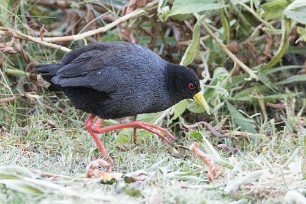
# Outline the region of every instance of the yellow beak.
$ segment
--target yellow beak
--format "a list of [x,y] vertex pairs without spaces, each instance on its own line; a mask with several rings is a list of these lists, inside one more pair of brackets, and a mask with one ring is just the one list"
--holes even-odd
[[194,95],[193,99],[199,104],[203,106],[206,112],[210,115],[209,107],[204,97],[203,98],[203,94],[202,92],[198,92],[198,93]]

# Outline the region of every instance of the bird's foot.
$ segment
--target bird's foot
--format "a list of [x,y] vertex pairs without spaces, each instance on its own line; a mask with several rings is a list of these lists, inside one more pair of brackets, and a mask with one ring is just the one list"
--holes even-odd
[[[172,134],[165,129],[153,124],[148,123],[140,121],[135,121],[123,124],[120,124],[103,127],[101,125],[103,121],[104,120],[99,118],[94,124],[94,118],[95,120],[96,116],[92,114],[85,122],[85,126],[87,130],[91,135],[95,142],[98,148],[102,154],[112,165],[113,161],[107,152],[107,151],[97,134],[103,133],[115,130],[127,128],[134,128],[133,137],[135,144],[136,142],[137,137],[136,133],[137,129],[143,129],[152,133],[156,135],[161,139],[170,144],[174,144],[173,143],[176,139]],[[162,135],[161,132],[165,134],[166,135]]]

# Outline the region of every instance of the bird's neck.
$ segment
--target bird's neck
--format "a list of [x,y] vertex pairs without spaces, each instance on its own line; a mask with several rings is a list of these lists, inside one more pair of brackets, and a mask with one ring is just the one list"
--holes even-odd
[[180,83],[180,79],[179,81],[178,76],[180,73],[180,69],[182,69],[182,66],[176,64],[168,63],[166,67],[166,84],[168,84],[167,88],[172,104],[175,104],[184,99],[181,92],[178,88],[181,86],[177,85]]

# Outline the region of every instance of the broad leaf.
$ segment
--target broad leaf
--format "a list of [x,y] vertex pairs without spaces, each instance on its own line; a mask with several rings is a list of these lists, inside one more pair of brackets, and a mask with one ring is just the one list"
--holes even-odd
[[200,31],[202,18],[200,18],[195,25],[194,28],[192,42],[188,47],[185,52],[180,64],[184,66],[186,66],[192,63],[192,62],[197,55],[200,47]]
[[304,0],[296,0],[288,6],[284,12],[284,13],[286,17],[294,20],[300,23],[305,24],[306,24],[306,1]]
[[256,133],[256,129],[254,127],[254,123],[253,125],[252,120],[246,118],[232,105],[227,101],[226,102],[227,106],[233,120],[243,131],[247,131],[251,133]]
[[170,12],[168,16],[171,16],[179,14],[186,14],[199,12],[203,11],[220,9],[225,7],[226,6],[218,3],[213,3],[213,0],[175,0],[172,7]]
[[173,107],[174,113],[173,117],[170,119],[170,123],[174,120],[178,118],[186,109],[188,104],[188,101],[186,100],[182,100],[182,101],[178,103]]
[[281,18],[282,14],[286,7],[287,7],[288,3],[286,0],[277,0],[275,1],[269,2],[262,5],[259,7],[263,10],[262,11],[261,13],[263,18],[267,20],[276,19],[277,19]]

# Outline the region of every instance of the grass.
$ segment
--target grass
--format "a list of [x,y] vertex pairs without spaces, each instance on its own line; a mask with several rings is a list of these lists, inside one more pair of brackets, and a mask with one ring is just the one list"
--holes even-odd
[[[294,133],[285,128],[272,135],[260,134],[248,137],[240,136],[216,139],[206,130],[204,133],[224,159],[229,161],[235,168],[225,169],[222,177],[210,183],[207,177],[207,167],[198,159],[188,151],[181,149],[176,150],[154,137],[149,137],[142,143],[137,145],[133,144],[129,145],[128,151],[122,151],[117,148],[118,144],[113,143],[114,135],[105,135],[106,146],[115,159],[113,171],[126,175],[130,173],[142,171],[147,177],[144,181],[127,183],[121,178],[112,184],[106,184],[98,179],[85,179],[85,170],[89,162],[100,156],[90,136],[83,127],[83,122],[87,115],[71,107],[67,99],[62,98],[53,103],[48,100],[55,95],[40,96],[39,103],[31,102],[27,99],[21,99],[13,102],[1,104],[1,127],[2,125],[0,152],[0,203],[78,203],[85,202],[92,203],[96,202],[119,203],[228,203],[277,203],[296,198],[290,198],[290,193],[305,194],[305,179],[301,170],[305,164],[303,141],[305,137],[305,129],[301,129]],[[179,143],[187,147],[195,140],[186,133],[185,138],[179,138]],[[225,143],[233,151],[227,152],[217,147],[217,143]],[[65,113],[59,113],[55,106],[65,107]],[[274,127],[268,122],[262,129],[267,129]]]

